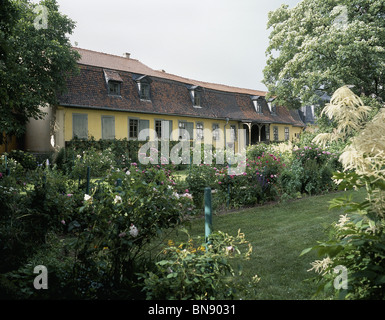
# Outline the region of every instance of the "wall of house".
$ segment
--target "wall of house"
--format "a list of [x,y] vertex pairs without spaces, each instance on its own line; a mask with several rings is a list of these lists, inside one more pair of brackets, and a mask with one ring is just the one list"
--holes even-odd
[[25,145],[24,146],[25,150],[35,153],[46,153],[54,151],[54,138],[52,134],[50,125],[52,118],[54,112],[51,107],[42,107],[41,110],[47,114],[43,118],[38,120],[31,118],[26,125]]
[[[88,122],[88,135],[96,140],[102,139],[102,116],[113,116],[115,119],[115,139],[121,139],[128,138],[129,132],[129,125],[128,118],[134,118],[144,120],[149,120],[150,140],[153,140],[155,136],[155,120],[172,120],[172,135],[171,140],[178,140],[178,126],[180,121],[193,122],[195,130],[197,123],[202,123],[204,130],[204,139],[205,143],[211,143],[216,147],[224,147],[225,138],[227,143],[231,142],[230,126],[233,125],[238,129],[238,121],[230,121],[226,124],[226,120],[206,119],[190,117],[136,113],[102,110],[96,110],[76,108],[67,108],[59,107],[56,117],[56,121],[58,130],[56,134],[56,142],[59,147],[65,146],[65,141],[70,141],[73,137],[73,114],[87,114]],[[219,140],[212,140],[212,130],[213,124],[218,124],[220,129]],[[236,137],[243,143],[242,136],[238,138],[239,132]],[[193,136],[196,137],[196,129]],[[223,135],[226,131],[226,139]],[[236,152],[238,144],[236,142]]]
[[274,127],[278,127],[278,141],[285,141],[285,128],[289,128],[289,140],[292,141],[298,139],[299,135],[302,131],[302,128],[293,126],[290,124],[274,124],[274,123],[270,125],[270,141],[276,141],[274,137]]

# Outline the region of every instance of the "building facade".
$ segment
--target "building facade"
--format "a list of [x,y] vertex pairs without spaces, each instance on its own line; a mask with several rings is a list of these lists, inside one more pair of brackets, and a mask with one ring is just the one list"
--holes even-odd
[[67,92],[59,97],[59,105],[48,107],[46,118],[41,120],[32,120],[28,123],[25,144],[25,149],[35,153],[54,151],[65,146],[65,143],[75,137],[87,139],[91,136],[95,139],[117,139],[152,140],[156,138],[164,138],[172,140],[188,139],[194,141],[202,141],[218,146],[240,143],[244,146],[262,142],[292,140],[297,139],[305,126],[301,119],[297,110],[289,110],[285,107],[275,105],[273,100],[267,102],[266,97],[267,92],[233,87],[188,79],[161,71],[153,70],[126,53],[123,57],[77,48],[73,48],[80,53],[79,73],[68,77]]

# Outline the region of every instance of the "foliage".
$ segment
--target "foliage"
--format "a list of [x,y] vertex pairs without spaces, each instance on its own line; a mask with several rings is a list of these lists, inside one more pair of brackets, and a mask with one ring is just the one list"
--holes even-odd
[[75,179],[86,179],[87,175],[87,168],[90,167],[90,177],[101,177],[106,175],[110,170],[114,169],[115,159],[111,149],[101,150],[103,151],[98,151],[92,147],[91,148],[82,152],[74,157],[73,166],[70,175],[72,177]]
[[156,269],[146,274],[141,274],[144,284],[143,289],[146,293],[147,299],[186,300],[205,300],[242,298],[245,291],[253,289],[260,278],[256,276],[252,279],[246,287],[238,285],[239,278],[242,274],[240,271],[236,272],[230,261],[237,260],[249,259],[252,249],[251,245],[246,240],[244,235],[239,230],[237,236],[231,236],[220,231],[212,233],[208,240],[209,244],[196,245],[197,240],[191,238],[185,243],[175,244],[171,239],[167,246],[160,254],[159,260],[156,264]]
[[385,32],[384,8],[382,0],[341,0],[335,1],[305,0],[300,2],[293,8],[284,5],[269,14],[267,27],[272,29],[269,37],[270,41],[266,51],[267,57],[267,65],[264,70],[264,80],[270,95],[277,97],[276,103],[297,109],[303,105],[312,105],[320,103],[320,97],[324,92],[330,96],[344,84],[354,85],[359,95],[372,96],[383,101],[385,97],[383,71]]
[[[113,297],[120,289],[119,294],[132,295],[136,280],[135,273],[143,267],[145,256],[144,247],[150,243],[152,239],[164,230],[180,224],[184,218],[193,209],[191,196],[186,194],[180,195],[175,192],[170,181],[163,170],[139,170],[136,166],[132,166],[126,173],[122,171],[113,173],[108,180],[93,189],[92,194],[84,196],[84,203],[79,211],[80,215],[76,215],[65,221],[70,231],[77,238],[73,243],[73,249],[76,253],[75,277],[76,281],[77,295],[90,298]],[[121,185],[114,184],[120,178]],[[88,283],[92,283],[91,288]]]
[[345,142],[352,136],[361,130],[371,108],[362,104],[362,100],[351,91],[346,85],[336,90],[331,99],[330,103],[325,106],[320,115],[326,114],[327,118],[332,119],[336,124],[336,128],[331,132],[321,133],[316,136],[313,141],[324,146],[328,143],[335,141],[341,141]]
[[44,244],[46,235],[50,231],[55,231],[60,232],[62,228],[61,220],[66,216],[71,214],[74,209],[76,204],[69,187],[61,174],[55,170],[44,170],[39,167],[29,179],[29,185],[19,183],[12,175],[8,177],[3,177],[0,186],[0,201],[1,205],[0,226],[0,251],[3,258],[0,264],[0,270],[7,270],[17,267],[37,249],[40,245]]
[[[350,197],[336,198],[331,201],[331,208],[345,208],[345,215],[341,215],[338,223],[333,223],[328,241],[321,242],[311,248],[304,250],[303,254],[312,250],[317,252],[322,259],[312,263],[313,267],[308,271],[313,270],[319,274],[315,279],[320,284],[317,293],[324,291],[330,294],[333,286],[335,297],[345,299],[385,299],[385,249],[384,244],[385,238],[384,234],[385,225],[383,213],[384,205],[383,198],[378,199],[377,191],[384,195],[385,187],[383,181],[374,182],[372,179],[360,176],[354,173],[341,173],[334,176],[343,181],[341,188],[351,187],[361,188],[366,185],[370,186],[371,199],[360,202],[353,202]],[[345,287],[336,282],[337,273],[333,271],[338,266],[342,266],[347,269],[347,282]],[[377,213],[380,205],[382,217]]]
[[203,208],[204,189],[207,187],[215,188],[217,180],[215,175],[216,171],[216,168],[209,165],[202,164],[196,165],[195,164],[190,166],[189,172],[186,178],[187,186],[188,189],[191,193],[193,197],[194,203],[197,208]]
[[217,169],[216,175],[218,176],[218,189],[229,203],[229,205],[236,207],[247,205],[253,205],[274,199],[277,194],[276,185],[277,180],[280,173],[285,166],[285,164],[281,163],[281,160],[272,154],[268,154],[263,152],[261,156],[257,156],[255,160],[247,158],[246,161],[246,171],[239,175],[235,175],[229,174],[229,166],[222,169]]
[[[77,71],[76,61],[80,57],[72,48],[67,36],[74,28],[74,22],[58,11],[58,6],[55,0],[49,0],[41,1],[41,5],[47,10],[45,19],[47,23],[46,27],[42,27],[36,20],[41,17],[42,13],[37,14],[37,5],[27,0],[14,1],[6,0],[1,4],[0,37],[0,55],[1,59],[0,68],[0,109],[1,113],[0,132],[4,132],[8,135],[21,136],[25,131],[25,125],[29,118],[39,119],[45,114],[40,110],[40,106],[51,105],[56,105],[57,94],[64,90],[66,82],[65,74]],[[4,135],[0,135],[1,140]]]
[[13,159],[20,163],[24,170],[33,170],[37,168],[37,162],[35,157],[31,153],[20,150],[13,150],[8,154],[9,158]]
[[[347,299],[385,299],[385,280],[384,276],[385,254],[384,242],[385,182],[384,170],[385,166],[384,156],[385,146],[384,124],[385,114],[384,110],[380,109],[376,116],[362,128],[358,134],[351,138],[350,144],[344,150],[340,157],[344,172],[335,173],[334,178],[342,189],[349,188],[365,188],[367,195],[365,201],[357,203],[347,199],[336,198],[331,204],[332,207],[346,208],[346,214],[340,218],[339,222],[334,224],[328,241],[322,242],[315,246],[304,251],[308,252],[312,250],[317,251],[323,259],[314,262],[312,269],[319,273],[320,289],[329,289],[334,283],[332,270],[340,265],[347,269],[347,278],[348,282],[346,287],[335,286],[337,296]],[[350,127],[345,123],[342,128],[344,133]],[[358,122],[361,120],[357,117],[354,121]]]

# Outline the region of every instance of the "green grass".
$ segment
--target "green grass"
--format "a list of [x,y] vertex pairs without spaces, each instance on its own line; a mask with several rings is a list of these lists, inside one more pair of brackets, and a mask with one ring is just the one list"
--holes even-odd
[[[313,252],[300,257],[302,250],[314,245],[319,241],[327,239],[326,228],[339,219],[339,215],[344,213],[340,210],[329,210],[329,201],[338,196],[353,193],[353,199],[362,200],[365,195],[364,191],[349,191],[309,197],[294,201],[264,206],[228,213],[213,215],[213,229],[236,235],[239,229],[245,234],[247,240],[253,245],[253,253],[251,259],[243,264],[243,278],[251,277],[257,274],[261,279],[258,286],[257,296],[248,297],[248,299],[271,299],[288,300],[311,299],[316,289],[316,284],[304,280],[314,276],[314,272],[307,272],[311,267],[310,263],[318,258]],[[188,228],[190,236],[199,236],[204,237],[204,218],[195,218]],[[172,235],[170,239],[178,241],[186,241],[185,236],[180,233]]]

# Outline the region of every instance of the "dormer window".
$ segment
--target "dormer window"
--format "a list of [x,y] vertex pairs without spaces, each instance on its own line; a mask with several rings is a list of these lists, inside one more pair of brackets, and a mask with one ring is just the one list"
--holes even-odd
[[121,94],[121,84],[123,81],[118,72],[117,71],[104,69],[104,75],[107,86],[108,94],[111,95],[116,96],[120,96]]
[[121,83],[119,82],[110,80],[108,83],[108,93],[112,95],[120,95],[120,93]]
[[188,86],[188,87],[190,94],[191,99],[194,107],[196,108],[200,108],[202,107],[201,102],[202,104],[202,88],[198,86]]
[[140,99],[145,100],[150,100],[150,84],[146,82],[142,82],[140,85]]
[[139,96],[141,100],[151,100],[151,94],[150,85],[152,81],[148,76],[144,75],[140,76],[135,76],[133,77],[137,84],[138,88]]
[[271,114],[274,115],[276,114],[276,104],[274,102],[275,98],[271,98],[268,100],[268,104],[269,108]]
[[251,98],[253,102],[256,113],[262,113],[262,101],[263,97],[259,96],[252,96]]

